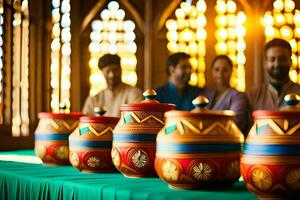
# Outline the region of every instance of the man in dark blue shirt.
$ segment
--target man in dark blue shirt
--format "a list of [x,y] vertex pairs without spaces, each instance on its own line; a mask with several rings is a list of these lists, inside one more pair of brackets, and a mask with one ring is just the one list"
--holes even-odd
[[176,53],[169,56],[167,60],[167,73],[169,78],[168,83],[156,89],[157,94],[156,98],[159,102],[164,103],[172,103],[176,105],[176,110],[192,110],[194,107],[191,101],[199,95],[203,95],[208,97],[212,94],[206,89],[202,89],[198,87],[189,85],[188,83],[190,79],[192,68],[191,64],[189,60],[190,59],[190,55],[180,52],[181,53]]

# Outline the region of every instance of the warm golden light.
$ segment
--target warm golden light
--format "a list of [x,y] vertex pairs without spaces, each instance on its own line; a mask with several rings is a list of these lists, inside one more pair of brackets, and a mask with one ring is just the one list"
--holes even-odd
[[220,14],[224,14],[225,13],[227,8],[226,9],[226,5],[225,1],[220,1],[218,0],[216,3],[216,7],[215,8],[216,12]]
[[227,46],[225,42],[218,42],[216,45],[215,49],[217,54],[227,54]]
[[282,38],[286,40],[290,40],[293,36],[293,32],[291,28],[288,26],[282,26],[280,29],[280,33]]
[[[137,46],[134,41],[136,38],[134,31],[135,27],[135,23],[130,20],[124,20],[125,16],[124,10],[120,9],[118,1],[112,1],[108,3],[107,9],[103,9],[100,13],[101,19],[94,19],[91,24],[92,31],[90,34],[91,41],[89,46],[90,58],[89,62],[90,72],[90,95],[94,95],[106,87],[106,82],[101,72],[98,67],[98,59],[103,55],[107,53],[113,54],[117,54],[121,57],[122,77],[122,81],[130,85],[136,85],[137,81],[137,77],[136,70],[137,60],[136,56]],[[175,42],[179,39],[176,31],[178,27],[176,21],[169,21],[166,25],[172,31],[168,33],[167,38]],[[180,15],[184,14],[184,9],[178,13]],[[167,49],[174,48],[170,44]]]
[[228,33],[226,29],[225,28],[221,28],[217,30],[216,33],[216,37],[217,37],[219,41],[225,41],[228,37]]
[[226,5],[227,9],[227,12],[230,13],[234,13],[236,10],[236,5],[234,1],[230,0],[228,0]]
[[52,111],[56,113],[60,111],[60,104],[67,108],[63,112],[70,112],[70,105],[71,107],[70,98],[70,89],[71,85],[70,78],[71,70],[70,66],[71,44],[71,32],[70,27],[71,23],[70,14],[71,5],[69,0],[52,0],[52,7],[53,5],[52,14],[52,20],[53,24],[52,31],[51,54],[51,63],[50,67],[51,77],[50,85],[52,89],[51,100],[50,104]]
[[284,6],[284,4],[282,0],[275,0],[273,4],[274,9],[278,12],[281,12],[283,10]]
[[[215,47],[216,54],[224,54],[229,56],[232,61],[234,66],[232,76],[230,82],[231,86],[235,88],[240,91],[245,91],[246,87],[245,80],[245,67],[244,67],[246,60],[245,54],[246,44],[244,38],[246,34],[246,30],[245,26],[246,20],[246,15],[241,11],[237,12],[237,7],[236,3],[232,0],[224,1],[226,0],[217,0],[216,11],[217,11],[217,15],[215,19],[215,22],[218,28],[215,33],[215,36],[217,40]],[[264,19],[267,23],[272,24],[274,19],[269,15],[265,15]],[[224,10],[224,6],[226,6],[226,10]]]
[[196,7],[200,14],[201,13],[205,13],[207,8],[206,4],[204,0],[198,0],[197,5],[196,3]]
[[271,12],[267,11],[264,16],[264,24],[267,26],[272,26],[274,22],[274,19]]
[[[175,15],[178,19],[182,19],[185,18],[185,14],[183,10],[184,9],[178,9],[175,11]],[[183,4],[184,3],[180,4],[183,5]]]
[[294,23],[296,26],[300,26],[300,11],[298,10],[296,10],[294,16]]
[[285,8],[285,12],[292,12],[294,10],[295,6],[295,4],[293,0],[285,0],[284,6]]
[[300,39],[300,27],[296,27],[294,31],[294,34],[296,38]]
[[300,43],[300,11],[295,9],[295,2],[292,0],[275,0],[273,4],[273,11],[267,11],[264,16],[264,22],[266,41],[269,41],[274,38],[281,38],[289,42],[292,48],[292,57],[291,55],[292,63],[292,67],[289,74],[292,81],[300,84],[300,73],[298,73],[300,66],[300,62],[298,62],[300,58]]
[[[167,48],[170,53],[180,52],[184,52],[191,55],[191,61],[193,72],[190,79],[190,84],[199,86],[204,88],[205,82],[205,56],[206,52],[205,41],[207,37],[207,33],[204,27],[206,26],[207,20],[204,14],[207,8],[204,0],[198,0],[195,6],[187,2],[182,2],[179,7],[175,12],[176,20],[170,19],[166,21],[166,27],[168,31],[166,37],[168,40]],[[222,24],[224,19],[220,19]],[[226,10],[226,3],[225,8]]]
[[173,19],[169,20],[166,22],[166,26],[168,30],[176,31],[177,29],[177,25],[176,20],[171,20]]
[[276,14],[274,15],[275,23],[276,25],[280,26],[286,23],[286,20],[283,14],[279,13],[280,14]]
[[225,15],[220,15],[216,17],[215,20],[217,26],[220,27],[225,27],[227,24],[227,19]]
[[276,35],[276,29],[271,26],[270,27],[266,27],[265,30],[265,35],[268,37],[274,38]]
[[[11,104],[12,112],[12,135],[17,137],[22,136],[29,136],[29,15],[28,0],[23,0],[21,4],[21,9],[14,12],[13,17],[13,25],[12,36],[13,40],[12,47],[13,50],[12,55],[12,106]],[[3,15],[3,6],[1,11]],[[3,18],[0,19],[3,20]],[[3,21],[0,22],[3,23]],[[0,55],[3,56],[3,54]]]

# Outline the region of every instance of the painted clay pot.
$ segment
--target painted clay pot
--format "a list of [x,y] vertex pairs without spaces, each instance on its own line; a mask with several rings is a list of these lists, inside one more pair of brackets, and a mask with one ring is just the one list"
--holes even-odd
[[115,170],[111,157],[112,141],[112,131],[120,119],[117,117],[110,117],[102,116],[105,112],[104,110],[99,108],[95,108],[96,116],[85,116],[80,118],[79,126],[69,137],[70,159],[70,163],[76,168],[81,171],[92,172],[106,172]]
[[155,168],[158,175],[162,180],[168,183],[169,187],[179,189],[210,189],[220,187],[225,187],[230,186],[240,178],[240,164],[241,146],[244,140],[243,135],[234,122],[235,113],[232,111],[211,111],[205,108],[208,103],[208,99],[202,96],[199,96],[192,102],[196,108],[191,112],[183,111],[170,111],[165,113],[166,121],[164,128],[158,133],[157,140],[157,147],[155,163]]
[[49,113],[43,112],[38,114],[39,119],[40,119],[37,127],[35,131],[35,152],[38,157],[46,164],[55,165],[64,165],[69,164],[69,148],[68,137],[74,130],[78,126],[79,118],[83,115],[80,113]]
[[300,195],[300,110],[297,105],[299,102],[297,95],[291,94],[285,97],[284,101],[287,106],[279,112],[262,110],[253,112],[254,123],[246,140],[241,161],[241,171],[246,186],[250,191],[255,193],[261,199],[299,199]]
[[155,100],[155,96],[156,94],[154,90],[148,90],[143,93],[145,100],[139,103],[125,104],[121,106],[121,118],[113,132],[113,143],[112,156],[113,162],[117,169],[124,175],[128,177],[147,177],[156,176],[154,168],[154,162],[156,147],[156,137],[158,132],[164,125],[164,112],[175,108],[175,105],[171,104],[162,104]]

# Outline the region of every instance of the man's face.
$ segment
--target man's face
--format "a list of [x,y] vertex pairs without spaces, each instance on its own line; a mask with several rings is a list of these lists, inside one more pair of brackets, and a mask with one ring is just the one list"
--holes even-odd
[[115,64],[110,64],[112,65],[108,65],[103,68],[102,67],[102,72],[106,81],[108,89],[114,89],[121,81],[121,68],[120,66]]
[[284,48],[277,46],[273,46],[275,47],[271,47],[266,51],[265,64],[267,72],[272,82],[272,80],[282,82],[280,81],[285,80],[288,78],[289,74],[290,67],[292,62],[291,60],[291,56],[288,50]]
[[182,84],[186,85],[189,82],[191,74],[192,67],[190,62],[188,58],[182,58],[184,59],[180,59],[179,63],[174,67],[175,66],[171,66],[170,69],[170,76],[173,76],[176,80]]

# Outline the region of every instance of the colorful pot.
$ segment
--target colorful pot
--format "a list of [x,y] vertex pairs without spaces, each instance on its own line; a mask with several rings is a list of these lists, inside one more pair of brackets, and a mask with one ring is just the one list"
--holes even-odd
[[114,130],[113,135],[113,143],[112,156],[113,162],[117,169],[126,176],[131,177],[150,177],[156,175],[154,168],[154,162],[156,147],[156,137],[158,132],[164,125],[164,112],[175,108],[175,105],[171,104],[162,104],[154,99],[156,94],[154,90],[147,90],[144,94],[145,100],[139,103],[126,104],[121,106],[121,118]]
[[117,117],[107,117],[101,116],[106,112],[101,112],[97,114],[99,116],[85,116],[80,118],[79,127],[71,134],[69,138],[70,154],[70,163],[76,168],[81,171],[94,172],[101,172],[114,171],[115,168],[112,162],[111,156],[112,142],[112,131],[120,119]]
[[38,116],[40,120],[38,126],[35,131],[35,152],[38,157],[46,164],[58,165],[62,165],[69,164],[69,154],[68,137],[74,130],[78,126],[79,118],[83,115],[80,113],[49,113],[43,112],[45,113],[39,113]]
[[209,102],[204,96],[199,96],[192,102],[196,108],[191,112],[183,111],[170,111],[165,113],[166,123],[163,129],[158,133],[157,140],[157,147],[155,163],[155,168],[159,177],[173,188],[182,189],[213,188],[230,186],[240,178],[240,162],[241,146],[244,140],[243,135],[234,122],[234,111],[211,111],[204,108]]
[[300,195],[300,113],[300,109],[295,105],[299,103],[296,95],[287,95],[285,98],[285,103],[290,106],[284,108],[281,112],[269,111],[253,111],[254,123],[250,131],[245,144],[241,161],[241,170],[247,189],[257,194],[260,199],[299,199]]

